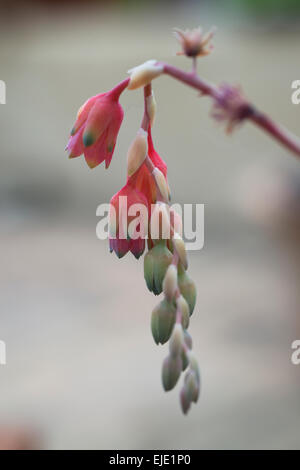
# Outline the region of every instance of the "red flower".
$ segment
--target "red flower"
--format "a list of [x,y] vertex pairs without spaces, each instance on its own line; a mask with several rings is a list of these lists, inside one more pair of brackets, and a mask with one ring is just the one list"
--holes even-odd
[[145,241],[148,222],[147,223],[148,206],[146,197],[138,190],[134,186],[130,180],[122,189],[112,197],[110,204],[110,234],[109,238],[110,250],[115,252],[119,258],[123,257],[130,250],[137,259],[143,254],[145,247]]
[[73,158],[79,156],[84,153],[85,158],[90,168],[95,167],[105,160],[105,166],[108,168],[112,159],[117,137],[123,118],[123,110],[118,100],[121,92],[126,88],[129,79],[122,82],[110,91],[106,93],[99,94],[88,99],[79,110],[77,115],[77,119],[73,128],[66,148],[69,152],[69,158]]

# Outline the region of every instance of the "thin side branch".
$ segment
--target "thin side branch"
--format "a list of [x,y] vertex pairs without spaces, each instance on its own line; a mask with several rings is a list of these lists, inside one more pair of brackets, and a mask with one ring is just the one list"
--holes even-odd
[[[248,103],[248,112],[240,117],[240,121],[247,119],[259,127],[268,134],[299,157],[300,157],[300,139],[296,136],[292,135],[288,130],[274,122],[271,118],[257,110],[254,106]],[[188,73],[166,63],[159,62],[164,68],[164,73],[191,87],[196,89],[202,93],[202,95],[207,95],[213,98],[215,102],[219,102],[223,99],[222,95],[217,87],[207,82],[194,73]]]

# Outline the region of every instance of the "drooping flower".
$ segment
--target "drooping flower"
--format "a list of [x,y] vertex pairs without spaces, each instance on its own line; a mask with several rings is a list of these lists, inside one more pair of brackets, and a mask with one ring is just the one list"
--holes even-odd
[[86,161],[90,168],[94,168],[105,160],[105,167],[108,168],[110,164],[116,143],[117,136],[122,122],[124,113],[119,101],[119,97],[121,93],[128,85],[129,79],[126,79],[110,91],[106,93],[99,94],[88,99],[78,111],[77,118],[72,130],[66,149],[69,153],[69,158],[74,158],[84,154]]
[[[155,181],[153,176],[147,167],[146,163],[143,163],[139,168],[130,178],[134,187],[143,193],[147,199],[148,204],[149,208],[156,202],[157,198],[157,190]],[[167,177],[167,166],[166,164],[155,150],[154,148],[151,131],[151,127],[149,125],[148,134],[148,155],[154,166],[160,170],[163,174],[166,179]]]
[[207,34],[203,34],[201,27],[195,29],[183,31],[177,28],[174,28],[174,33],[176,38],[182,46],[182,51],[177,52],[177,55],[185,55],[189,57],[195,57],[209,55],[213,47],[209,42],[214,34],[214,29],[210,30]]
[[125,186],[117,193],[112,198],[110,204],[110,232],[109,236],[110,252],[114,251],[120,259],[122,257],[130,250],[137,259],[143,254],[145,247],[145,240],[148,228],[148,206],[146,197],[138,190],[137,190],[129,179]]

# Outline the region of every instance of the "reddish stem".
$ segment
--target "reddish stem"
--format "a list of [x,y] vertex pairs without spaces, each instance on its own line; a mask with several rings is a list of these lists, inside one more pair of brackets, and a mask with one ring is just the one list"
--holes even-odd
[[273,137],[278,140],[281,144],[289,149],[293,152],[298,156],[300,156],[300,143],[298,138],[291,133],[286,129],[282,127],[277,124],[266,115],[262,113],[255,109],[253,115],[249,117],[250,120]]
[[118,84],[108,92],[113,99],[118,100],[120,96],[120,95],[127,87],[130,80],[130,78],[126,78]]
[[[300,141],[298,137],[293,135],[286,129],[275,123],[271,118],[252,107],[251,108],[253,112],[246,117],[264,131],[268,133],[282,145],[290,150],[300,158]],[[208,95],[215,99],[219,98],[220,94],[217,87],[206,82],[194,73],[188,73],[166,63],[158,63],[164,66],[164,73],[184,83],[189,86],[198,90],[204,95]]]
[[213,97],[218,97],[218,91],[216,87],[210,84],[198,76],[194,73],[188,73],[181,70],[171,65],[164,63],[159,62],[160,65],[163,65],[164,73],[171,76],[176,79],[202,92],[202,94],[209,95]]

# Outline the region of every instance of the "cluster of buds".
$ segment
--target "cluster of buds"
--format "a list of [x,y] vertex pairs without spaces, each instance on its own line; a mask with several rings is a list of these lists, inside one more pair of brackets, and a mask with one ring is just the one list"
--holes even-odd
[[157,296],[163,293],[163,298],[157,307],[152,312],[151,327],[154,340],[157,344],[169,343],[169,354],[162,366],[162,381],[164,389],[168,391],[174,388],[182,372],[185,371],[184,384],[180,394],[182,411],[186,414],[192,402],[196,402],[199,395],[200,379],[198,366],[192,351],[192,339],[187,331],[196,301],[196,286],[187,273],[188,264],[185,244],[182,238],[182,219],[170,206],[170,190],[167,177],[167,165],[154,148],[152,130],[156,108],[151,82],[162,73],[163,68],[157,61],[151,60],[129,71],[130,77],[109,91],[90,98],[80,109],[67,146],[70,159],[83,154],[90,168],[94,168],[104,160],[107,169],[111,161],[119,129],[123,119],[123,110],[119,102],[120,95],[126,89],[144,88],[144,114],[141,126],[127,151],[127,176],[125,185],[110,200],[109,227],[109,247],[120,259],[130,251],[137,259],[147,250],[144,260],[144,276],[148,289]]
[[[164,361],[162,369],[162,381],[165,391],[172,390],[177,383],[182,372],[187,369],[183,388],[180,395],[182,410],[186,414],[191,403],[197,401],[199,395],[200,379],[198,366],[192,352],[192,340],[187,330],[190,322],[190,317],[194,310],[196,299],[196,288],[194,283],[187,273],[187,261],[184,243],[179,234],[175,232],[172,239],[166,240],[159,239],[154,241],[154,245],[144,257],[144,275],[148,289],[156,295],[163,293],[163,300],[153,309],[151,323],[152,334],[156,344],[166,344],[169,340],[169,354]],[[189,377],[193,377],[192,381]]]
[[[163,388],[168,391],[174,388],[182,372],[187,369],[183,388],[180,395],[182,410],[186,414],[192,402],[198,399],[200,382],[198,366],[191,350],[192,346],[191,338],[187,331],[196,300],[196,286],[187,273],[188,264],[186,249],[182,236],[182,218],[169,206],[170,192],[167,177],[167,166],[154,148],[151,130],[151,120],[155,117],[148,112],[153,108],[151,87],[145,87],[145,110],[147,130],[140,128],[130,146],[127,155],[127,184],[111,199],[110,230],[110,249],[121,258],[130,250],[138,259],[146,248],[145,237],[148,250],[144,258],[144,276],[148,289],[155,295],[163,294],[164,297],[152,313],[151,324],[152,334],[156,344],[164,344],[169,341],[169,355],[163,363],[162,374]],[[136,211],[134,207],[139,209],[139,217],[135,218]]]

